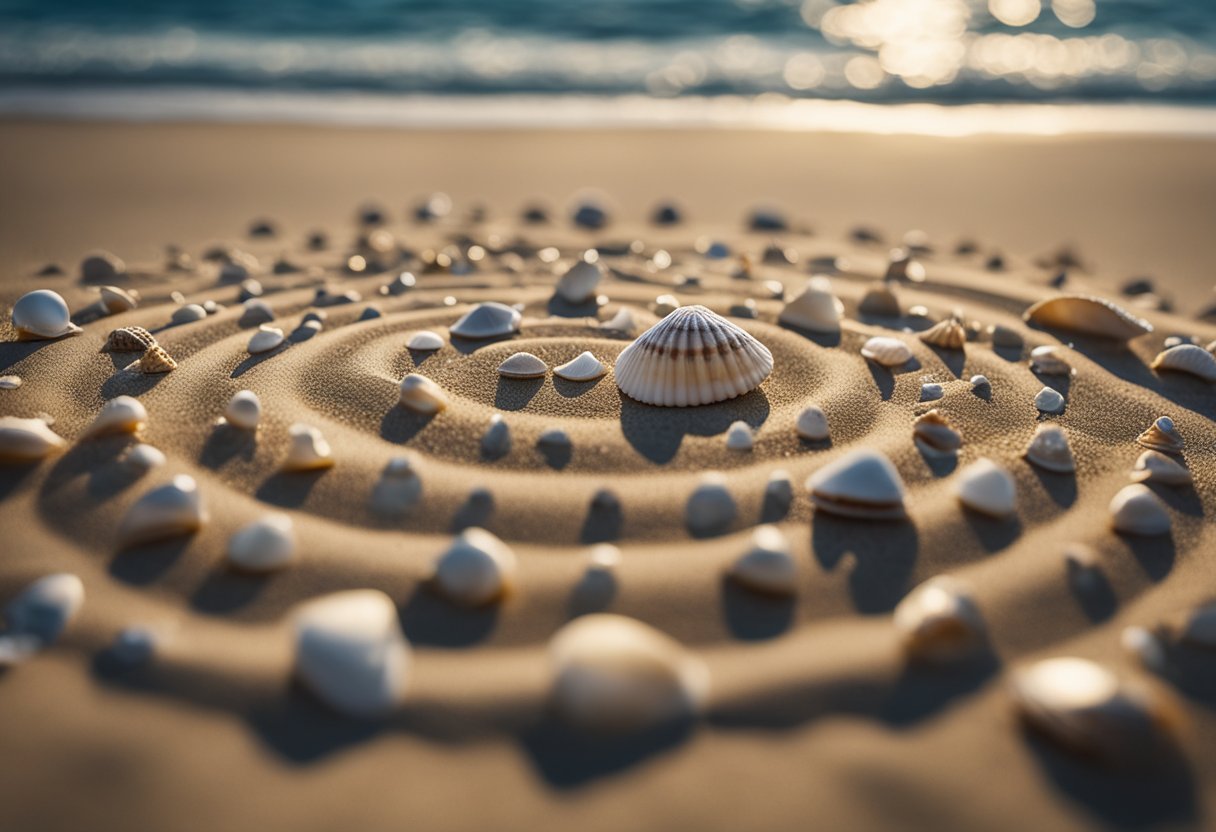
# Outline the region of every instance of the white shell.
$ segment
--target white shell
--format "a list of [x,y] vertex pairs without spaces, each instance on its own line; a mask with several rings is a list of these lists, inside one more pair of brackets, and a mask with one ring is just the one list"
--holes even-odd
[[944,395],[944,387],[941,383],[931,382],[921,384],[920,397],[919,401],[924,402],[935,401],[941,399]]
[[166,458],[163,452],[153,446],[144,443],[140,443],[130,448],[122,458],[124,463],[139,473],[145,473],[166,463]]
[[986,644],[986,624],[968,588],[961,582],[949,576],[941,575],[930,579],[913,590],[898,604],[894,612],[893,623],[906,653],[913,659],[942,663],[963,659],[981,650]]
[[1142,484],[1127,485],[1117,493],[1110,503],[1112,526],[1116,531],[1127,534],[1147,536],[1155,536],[1169,534],[1171,526],[1170,515],[1163,502],[1146,486]]
[[1188,373],[1209,382],[1216,382],[1216,357],[1200,346],[1192,344],[1184,344],[1164,350],[1152,361],[1152,368],[1156,370],[1167,370]]
[[640,730],[668,722],[687,719],[698,714],[708,694],[709,674],[703,662],[676,641],[648,625],[624,616],[603,613],[582,616],[562,627],[551,639],[549,649],[554,674],[553,699],[557,711],[564,719],[585,730],[608,734]]
[[938,409],[934,408],[917,417],[913,424],[913,442],[921,453],[928,457],[943,458],[955,456],[962,444],[962,436]]
[[413,457],[407,453],[391,458],[383,470],[381,477],[374,486],[370,501],[372,510],[378,514],[389,515],[399,515],[421,500],[423,486],[422,481],[416,469]]
[[746,422],[736,421],[729,426],[726,436],[726,447],[730,450],[743,452],[752,450],[754,442],[754,435],[752,429]]
[[1071,366],[1061,353],[1060,349],[1054,345],[1043,345],[1032,349],[1029,361],[1029,365],[1032,371],[1049,375],[1069,375],[1071,371]]
[[670,294],[662,294],[657,297],[652,307],[655,314],[660,317],[664,317],[668,316],[677,309],[681,308],[681,304],[678,298]]
[[296,674],[326,703],[343,714],[359,717],[374,717],[389,713],[401,702],[407,686],[411,659],[410,647],[401,631],[396,607],[390,598],[378,590],[365,589],[340,592],[305,603],[294,616]]
[[801,412],[795,424],[795,429],[798,436],[809,441],[822,441],[829,438],[829,427],[826,415],[820,407],[811,404]]
[[1193,480],[1191,472],[1182,464],[1174,458],[1153,450],[1146,450],[1138,457],[1131,474],[1131,480],[1138,482],[1152,482],[1170,486],[1180,486],[1192,484]]
[[621,562],[622,556],[620,549],[615,545],[607,543],[600,543],[589,548],[586,554],[587,570],[597,572],[614,572]]
[[83,330],[71,322],[69,309],[65,300],[56,292],[44,289],[29,292],[18,299],[12,310],[12,322],[20,338],[26,340],[53,339],[68,335],[78,334]]
[[136,399],[123,395],[107,401],[98,415],[83,433],[82,438],[119,433],[135,433],[146,425],[148,414],[143,404]]
[[811,278],[805,288],[787,302],[779,314],[778,319],[780,323],[792,326],[816,333],[827,334],[839,334],[842,305],[832,292],[830,282],[824,278]]
[[911,359],[912,353],[909,347],[902,341],[898,339],[884,336],[875,336],[867,340],[861,349],[861,356],[887,367],[896,367],[901,366]]
[[473,339],[485,339],[509,334],[518,331],[522,317],[520,311],[504,304],[493,302],[485,302],[477,305],[464,314],[450,329],[451,334],[462,338]]
[[509,590],[515,579],[517,560],[513,551],[495,535],[481,528],[469,528],[462,532],[439,558],[435,566],[434,583],[440,592],[454,602],[467,606],[480,606],[499,599]]
[[702,306],[692,305],[675,310],[644,333],[622,351],[615,365],[616,382],[625,395],[647,404],[665,406],[684,406],[708,404],[733,398],[754,390],[773,370],[773,358],[769,350],[746,331]]
[[283,467],[285,471],[309,471],[332,467],[334,463],[330,446],[318,429],[312,426],[296,423],[289,428],[291,443]]
[[193,533],[199,530],[208,518],[208,513],[196,482],[192,477],[182,474],[174,477],[170,483],[148,491],[128,510],[119,527],[118,533],[122,546],[156,541]]
[[429,378],[415,373],[410,373],[405,376],[400,384],[400,395],[399,400],[401,405],[420,414],[428,415],[437,413],[445,409],[449,403],[449,399],[441,387]]
[[[54,642],[78,613],[83,604],[85,596],[84,586],[79,577],[70,573],[54,573],[43,576],[27,586],[5,606],[4,615],[8,630],[0,638],[4,640],[19,638],[35,640],[29,646],[36,649]],[[0,658],[0,666],[6,663]]]
[[633,311],[629,307],[621,306],[613,317],[599,324],[600,329],[608,330],[627,334],[631,333],[637,329],[639,325]]
[[281,329],[263,324],[259,326],[258,330],[249,340],[247,350],[251,355],[267,352],[277,348],[284,343],[285,338]]
[[174,310],[171,316],[171,322],[174,324],[182,324],[194,322],[201,320],[207,317],[207,312],[200,304],[186,304]]
[[229,540],[227,553],[229,562],[238,568],[253,572],[267,572],[279,569],[289,564],[295,557],[297,545],[292,519],[285,513],[271,513],[237,530]]
[[10,390],[19,388],[23,382],[19,376],[13,375],[0,376],[0,390]]
[[1038,427],[1024,454],[1026,459],[1039,467],[1049,471],[1060,473],[1070,473],[1075,471],[1075,462],[1066,432],[1058,425],[1042,423]]
[[41,459],[66,445],[65,440],[53,432],[42,419],[26,419],[3,415],[0,419],[0,462],[26,462]]
[[506,359],[498,366],[498,372],[500,376],[513,379],[524,379],[541,377],[545,375],[548,368],[544,361],[529,352],[516,352]]
[[797,591],[797,570],[795,562],[790,553],[790,544],[787,537],[778,527],[771,525],[760,525],[752,532],[750,548],[731,565],[728,573],[730,577],[745,587],[759,592],[777,595],[794,595]]
[[589,351],[585,351],[569,362],[553,368],[554,375],[570,381],[582,382],[592,380],[601,377],[606,373],[608,368],[603,364]]
[[139,302],[139,293],[128,291],[116,286],[100,286],[99,290],[100,302],[108,314],[112,315],[131,310],[137,307]]
[[598,262],[588,262],[584,259],[574,264],[560,279],[556,287],[556,294],[563,299],[572,304],[580,304],[592,299],[595,295],[596,289],[603,276],[603,266]]
[[407,342],[407,348],[411,350],[420,351],[433,351],[440,350],[444,345],[444,341],[442,337],[433,331],[425,330],[414,333]]
[[896,468],[883,453],[866,448],[862,448],[850,452],[819,469],[808,478],[806,485],[813,503],[817,509],[842,516],[869,519],[898,519],[905,516],[903,482]]
[[737,511],[736,503],[726,487],[726,476],[717,472],[710,472],[702,475],[699,486],[693,491],[686,505],[685,516],[686,525],[693,534],[701,536],[722,533],[728,528],[735,518]]
[[1147,322],[1137,318],[1115,304],[1101,298],[1079,295],[1066,295],[1038,302],[1028,309],[1022,318],[1027,322],[1096,336],[1127,340],[1152,331],[1152,326]]
[[1052,388],[1044,386],[1040,392],[1035,396],[1034,403],[1037,409],[1043,413],[1054,414],[1062,413],[1065,408],[1066,403],[1064,397],[1059,392]]
[[1180,454],[1184,447],[1184,441],[1171,418],[1167,416],[1161,416],[1156,419],[1153,424],[1137,437],[1137,443],[1146,448],[1170,454]]
[[981,458],[960,471],[955,483],[956,496],[963,505],[978,512],[999,518],[1010,516],[1016,511],[1016,488],[1013,478],[1006,469],[989,459]]
[[496,413],[491,416],[489,425],[481,440],[481,450],[484,455],[493,459],[500,458],[510,452],[512,442],[510,428],[504,417]]
[[237,428],[253,431],[258,427],[262,413],[262,409],[259,397],[251,390],[242,390],[234,394],[227,406],[225,412],[225,419],[231,425]]

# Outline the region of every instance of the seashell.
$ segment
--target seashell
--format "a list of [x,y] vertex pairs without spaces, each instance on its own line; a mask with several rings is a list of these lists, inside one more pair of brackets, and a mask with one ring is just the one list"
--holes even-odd
[[962,436],[950,423],[942,412],[935,408],[917,417],[913,424],[913,442],[921,453],[928,457],[953,457],[962,445]]
[[[75,617],[83,605],[85,597],[84,585],[77,575],[69,573],[52,573],[39,578],[27,586],[4,607],[4,618],[8,628],[2,640],[19,639],[26,642],[30,653],[55,642]],[[0,667],[6,663],[0,658]]]
[[332,467],[334,463],[330,446],[318,429],[308,425],[297,423],[288,428],[291,441],[288,453],[282,468],[287,471],[311,471]]
[[1024,345],[1024,339],[1018,331],[1000,324],[996,324],[988,327],[987,332],[990,340],[994,347],[1015,350],[1020,350]]
[[795,424],[795,430],[799,437],[809,441],[823,441],[829,438],[829,427],[826,415],[820,407],[811,404],[801,412]]
[[1054,375],[1070,375],[1072,367],[1062,356],[1058,347],[1054,345],[1044,345],[1035,348],[1031,351],[1029,364],[1032,371],[1043,374]]
[[119,287],[106,285],[99,287],[100,303],[108,314],[117,314],[135,309],[139,302],[139,293],[125,290]]
[[263,324],[259,326],[258,330],[250,339],[246,350],[252,355],[268,352],[277,348],[284,343],[285,338],[281,329]]
[[911,659],[936,663],[947,663],[964,659],[984,650],[987,642],[987,628],[979,609],[968,587],[958,580],[946,575],[939,575],[922,583],[901,600],[894,610],[893,623],[905,652]]
[[480,606],[501,598],[510,588],[515,579],[517,560],[513,551],[497,537],[484,529],[473,527],[463,531],[439,558],[435,567],[434,584],[441,593],[456,603],[467,606]]
[[143,352],[157,344],[156,339],[145,329],[133,326],[116,329],[110,332],[102,349],[108,352]]
[[668,294],[662,294],[657,297],[652,307],[655,314],[661,317],[666,317],[681,307],[681,303],[674,295]]
[[129,449],[122,458],[125,464],[141,474],[165,464],[166,458],[162,452],[153,446],[144,443],[140,443]]
[[1207,649],[1216,649],[1216,603],[1209,603],[1190,612],[1179,628],[1176,637],[1180,642],[1196,647]]
[[530,353],[524,352],[513,353],[498,366],[498,373],[505,378],[522,379],[541,377],[545,375],[548,368],[544,361]]
[[123,395],[107,401],[98,415],[86,430],[81,435],[81,439],[117,433],[136,433],[146,425],[148,414],[143,404],[132,397]]
[[486,339],[505,335],[518,331],[522,317],[520,311],[504,304],[493,302],[485,302],[477,305],[462,316],[450,329],[451,334],[462,338],[473,339]]
[[969,381],[973,391],[981,393],[991,390],[991,384],[985,375],[978,374],[972,376]]
[[1043,327],[1052,327],[1089,335],[1125,341],[1153,331],[1151,324],[1132,315],[1112,302],[1096,297],[1080,295],[1065,295],[1037,302],[1024,313],[1023,318],[1026,322]]
[[1184,441],[1171,418],[1167,416],[1161,416],[1148,428],[1137,437],[1137,443],[1143,447],[1169,454],[1180,454],[1184,447]]
[[701,710],[709,692],[709,672],[703,662],[675,640],[640,621],[620,615],[601,613],[580,616],[557,631],[548,645],[554,676],[552,696],[555,709],[564,720],[585,731],[610,735],[641,730],[694,717]]
[[496,413],[491,416],[489,425],[481,440],[481,451],[484,456],[493,459],[498,459],[509,453],[512,442],[509,426],[502,415]]
[[926,382],[921,385],[919,402],[925,402],[940,400],[944,395],[945,390],[942,384],[934,382]]
[[225,410],[225,420],[232,426],[245,430],[256,430],[262,414],[262,409],[260,400],[256,394],[249,390],[242,390],[234,394]]
[[184,474],[175,476],[170,483],[148,491],[129,509],[120,524],[118,534],[122,547],[195,533],[208,520],[208,513],[194,478]]
[[1057,391],[1050,387],[1044,386],[1040,392],[1035,396],[1034,403],[1037,409],[1043,413],[1054,414],[1062,413],[1066,405],[1064,397]]
[[238,301],[242,303],[253,298],[261,297],[264,293],[264,289],[259,280],[249,278],[241,282],[238,295]]
[[1138,482],[1151,482],[1169,486],[1178,486],[1189,485],[1194,481],[1191,472],[1183,465],[1174,458],[1154,450],[1145,450],[1137,460],[1131,474],[1131,480]]
[[207,317],[207,312],[204,307],[198,304],[187,304],[174,310],[170,320],[172,324],[182,324],[194,322],[201,320]]
[[449,399],[441,387],[433,381],[419,374],[411,373],[405,376],[399,385],[400,395],[399,401],[401,405],[420,414],[429,415],[437,413],[445,409],[449,403]]
[[80,266],[81,278],[87,282],[96,282],[106,280],[111,280],[126,274],[126,264],[114,254],[106,251],[98,251],[83,259]]
[[776,595],[792,595],[797,593],[797,567],[790,553],[790,544],[785,534],[775,525],[760,525],[752,532],[750,548],[729,567],[728,575],[741,585],[758,592]]
[[859,302],[858,310],[861,314],[882,317],[899,317],[902,313],[899,301],[892,286],[884,281],[882,281],[868,289]]
[[573,265],[558,281],[555,292],[562,299],[572,304],[582,304],[595,297],[597,287],[603,277],[603,267],[597,260],[589,261],[585,258]]
[[689,498],[685,511],[685,521],[690,532],[697,536],[707,536],[720,534],[726,531],[734,520],[737,513],[737,506],[726,486],[726,476],[717,472],[710,472],[702,475],[700,483]]
[[133,369],[145,374],[158,374],[170,372],[177,368],[177,362],[158,344],[154,344],[147,349],[139,360],[125,368],[129,370]]
[[750,426],[745,421],[735,421],[729,427],[726,436],[726,447],[733,451],[751,451],[754,443],[754,435]]
[[43,289],[29,292],[18,299],[12,310],[12,323],[17,332],[18,340],[48,340],[81,333],[81,328],[71,322],[69,309],[65,300],[56,292]]
[[239,320],[240,326],[250,326],[267,323],[274,320],[275,316],[273,311],[267,303],[259,298],[251,298],[242,303],[243,310]]
[[960,471],[955,483],[956,496],[965,507],[996,518],[1003,518],[1013,515],[1016,509],[1016,487],[1013,479],[1007,470],[988,458],[981,458]]
[[635,331],[639,325],[633,312],[629,307],[622,306],[611,319],[605,321],[599,324],[600,329],[629,334]]
[[918,336],[924,343],[944,349],[957,350],[963,350],[967,339],[966,330],[957,317],[951,317],[936,324],[927,330],[921,332]]
[[375,486],[371,498],[371,507],[374,512],[385,515],[394,515],[399,514],[418,502],[422,495],[422,481],[416,470],[412,456],[403,454],[390,459]]
[[840,321],[843,309],[842,305],[832,292],[830,282],[825,278],[811,278],[805,288],[786,303],[778,316],[779,323],[822,334],[835,334],[841,331]]
[[325,703],[345,715],[364,718],[386,715],[403,699],[407,687],[412,651],[401,630],[396,606],[388,596],[378,590],[364,589],[336,593],[305,603],[294,616],[295,642],[294,666],[296,675]]
[[848,453],[816,471],[805,482],[813,504],[820,510],[846,517],[869,519],[899,519],[905,516],[903,482],[896,468],[883,453],[863,447]]
[[618,567],[622,559],[621,551],[617,546],[606,543],[593,545],[587,552],[586,558],[588,571],[605,572],[612,572]]
[[1216,382],[1216,356],[1196,344],[1182,344],[1164,350],[1152,362],[1152,368],[1159,371],[1165,370],[1188,373],[1209,382]]
[[1164,671],[1167,663],[1165,648],[1161,640],[1156,634],[1141,626],[1127,626],[1120,632],[1120,645],[1127,654],[1148,670],[1159,673]]
[[367,306],[360,314],[357,319],[359,322],[381,318],[383,314],[377,307],[371,306]]
[[1157,536],[1169,534],[1171,529],[1171,519],[1164,503],[1146,486],[1142,484],[1127,485],[1117,493],[1110,503],[1113,530],[1126,534],[1145,536]]
[[270,572],[286,566],[295,558],[297,543],[292,518],[284,513],[270,513],[244,526],[233,534],[228,542],[227,557],[231,564],[241,569],[252,572]]
[[19,376],[13,375],[0,376],[0,390],[11,390],[19,388],[23,382]]
[[570,381],[580,382],[593,380],[602,376],[607,372],[608,368],[603,364],[589,351],[585,351],[569,362],[553,368],[554,375]]
[[702,306],[694,305],[677,309],[650,328],[622,351],[615,365],[616,383],[625,394],[646,404],[678,407],[714,403],[742,395],[756,388],[773,370],[773,358],[769,350],[746,331]]
[[884,336],[876,336],[867,340],[861,349],[862,356],[886,367],[896,367],[904,365],[912,358],[912,352],[904,342],[898,339]]
[[434,351],[442,349],[444,342],[443,338],[435,332],[425,330],[414,333],[407,342],[407,348],[411,350],[420,351]]
[[1068,750],[1108,760],[1135,760],[1178,731],[1178,716],[1164,698],[1153,688],[1121,679],[1108,669],[1088,660],[1070,657],[1060,657],[1040,661],[1016,672],[1011,687],[1011,695],[1021,718],[1031,727]]
[[1075,471],[1075,463],[1066,432],[1057,425],[1044,423],[1038,425],[1035,433],[1024,454],[1026,459],[1040,468],[1057,473],[1071,473]]
[[3,415],[0,419],[0,462],[24,463],[41,459],[66,445],[65,440],[50,430],[46,422],[40,419],[25,419]]

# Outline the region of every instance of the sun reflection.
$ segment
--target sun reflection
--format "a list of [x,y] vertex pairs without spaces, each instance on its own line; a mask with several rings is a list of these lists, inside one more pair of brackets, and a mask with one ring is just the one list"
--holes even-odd
[[1036,20],[1041,12],[1041,5],[1040,0],[989,0],[988,6],[991,14],[999,21],[1009,26],[1020,27],[1028,25]]

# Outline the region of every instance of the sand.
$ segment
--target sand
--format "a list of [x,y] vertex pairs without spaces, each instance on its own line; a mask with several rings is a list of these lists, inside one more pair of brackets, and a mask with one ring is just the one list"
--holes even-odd
[[[5,315],[0,370],[26,382],[0,394],[2,415],[53,415],[55,432],[74,441],[109,397],[137,395],[151,414],[142,438],[167,454],[168,464],[136,480],[117,473],[126,436],[83,441],[43,463],[0,467],[1,598],[49,571],[78,573],[88,592],[83,611],[58,644],[0,677],[0,708],[6,716],[0,815],[4,828],[638,828],[1204,828],[1216,810],[1216,694],[1209,657],[1179,653],[1162,681],[1188,716],[1177,755],[1131,772],[1081,761],[1020,729],[1005,689],[1010,673],[1035,659],[1073,654],[1142,674],[1118,644],[1125,625],[1151,626],[1211,599],[1216,575],[1216,395],[1211,384],[1147,367],[1171,333],[1216,340],[1216,326],[1193,317],[1211,298],[1203,236],[1213,214],[1216,155],[1208,142],[1154,139],[946,140],[768,134],[389,133],[293,128],[7,124],[0,128],[4,308],[30,287],[55,288],[80,313],[95,296],[74,265],[96,245],[123,255],[144,303],[59,342],[15,343]],[[590,383],[499,381],[496,364],[521,348],[555,365],[589,349],[609,365],[630,340],[595,326],[625,304],[646,311],[663,291],[719,311],[752,296],[759,317],[734,320],[771,348],[776,369],[758,390],[733,401],[683,411],[645,407],[620,396],[610,375]],[[547,639],[572,616],[598,609],[636,617],[673,636],[706,662],[713,682],[705,711],[693,725],[610,739],[579,736],[549,712]],[[335,714],[292,680],[288,615],[297,604],[328,592],[378,587],[395,601],[416,655],[406,702],[391,718],[364,723]],[[1180,312],[1137,309],[1156,329],[1127,345],[1027,327],[1020,318],[1055,273],[1034,259],[1074,242],[1094,271],[1072,273],[1068,287],[1113,296],[1122,277],[1148,271]],[[560,248],[558,265],[529,258],[516,274],[491,257],[470,275],[422,271],[412,292],[382,297],[377,290],[397,272],[345,276],[355,206],[368,197],[384,200],[400,242],[421,254],[465,235],[488,247],[507,241]],[[924,329],[928,319],[859,316],[856,303],[885,268],[887,246],[850,243],[843,233],[856,222],[929,232],[926,282],[897,288],[904,306],[1017,329],[1027,342],[1021,351],[972,342],[963,355],[933,350],[900,328]],[[220,284],[210,263],[186,273],[165,272],[160,247],[174,241],[194,254],[224,238],[255,254],[264,268],[283,255],[302,271],[259,275],[279,326],[293,332],[321,285],[361,293],[361,302],[330,307],[320,335],[251,358],[233,284]],[[969,582],[991,630],[992,655],[946,670],[907,664],[889,614],[911,587],[944,572]],[[1194,488],[1157,488],[1173,520],[1170,537],[1141,539],[1111,533],[1107,506],[1141,451],[1134,438],[1159,415],[1172,415],[1185,438]],[[801,485],[810,473],[857,446],[887,453],[908,485],[908,522],[867,523],[815,513]],[[467,525],[485,525],[518,553],[518,588],[505,602],[473,611],[452,606],[423,585],[435,556]],[[121,549],[117,522],[141,493],[181,472],[197,478],[212,518],[196,536]],[[800,288],[815,257],[847,257],[831,280],[847,311],[841,338],[813,338],[781,326],[763,280]],[[789,602],[756,596],[722,579],[759,521],[776,521],[792,540],[800,592]],[[301,538],[300,562],[279,574],[255,578],[224,566],[225,543],[236,529],[271,509],[290,512]],[[404,342],[418,328],[441,332],[481,299],[525,304],[522,333],[503,340],[411,354]],[[961,510],[951,491],[956,469],[984,456],[1004,464],[1018,483],[1018,518],[1001,522]],[[555,273],[595,242],[644,240],[644,254],[607,255],[606,305],[572,309],[551,302]],[[582,184],[604,187],[622,219],[603,232],[518,224],[517,209],[534,196],[558,205]],[[1045,474],[1020,457],[1041,418],[1032,399],[1045,382],[1062,390],[1077,476]],[[740,512],[726,535],[695,540],[682,523],[685,502],[705,470],[725,471]],[[109,330],[127,324],[149,328],[181,366],[163,377],[122,371],[133,356],[98,352]],[[388,459],[410,451],[423,483],[423,500],[399,518],[373,513],[369,499]],[[932,406],[944,411],[965,437],[957,463],[927,461],[911,444],[911,420]],[[334,448],[335,467],[311,475],[279,472],[293,422],[318,426]],[[117,668],[106,650],[118,629],[139,622],[169,633],[155,661],[135,670]],[[398,380],[415,370],[444,386],[453,405],[430,419],[396,407]],[[623,550],[614,593],[589,592],[581,582],[588,544],[612,540]],[[1107,580],[1102,593],[1074,593],[1062,553],[1073,542],[1094,547]],[[255,440],[216,423],[230,395],[252,388],[267,410]],[[438,187],[457,199],[453,217],[427,226],[401,219],[403,202]],[[858,348],[878,333],[904,338],[915,362],[892,372],[865,362]],[[786,207],[797,230],[752,235],[741,228],[747,208],[762,197]],[[1076,374],[1067,380],[1035,377],[1024,360],[1034,345],[1062,343]],[[205,321],[169,327],[173,291],[227,305]],[[735,259],[707,261],[693,247],[703,235],[755,256],[752,280],[734,278]],[[803,444],[792,425],[809,402],[823,406],[833,430],[830,444]],[[643,222],[652,201],[672,194],[688,209],[690,223],[660,230]],[[511,424],[513,451],[486,461],[478,440],[495,412]],[[775,469],[789,471],[797,495],[785,516],[763,503],[764,484]],[[728,452],[723,435],[740,418],[759,430],[751,453]],[[247,221],[265,215],[281,224],[277,239],[240,240]],[[557,426],[573,439],[570,455],[538,450],[535,439]],[[771,239],[798,252],[795,265],[761,262]],[[331,233],[330,250],[305,252],[303,234],[316,226]],[[620,497],[619,517],[588,510],[603,488]],[[946,385],[940,402],[917,402],[925,377]],[[646,257],[661,247],[674,257],[671,269],[650,271]],[[988,399],[964,381],[979,372],[993,382]],[[465,221],[474,198],[489,207],[486,223]],[[980,253],[955,255],[957,238],[975,235]],[[45,260],[63,263],[66,276],[33,276]],[[983,267],[994,250],[1007,256],[1003,272]],[[701,276],[700,290],[674,287],[683,274]]]

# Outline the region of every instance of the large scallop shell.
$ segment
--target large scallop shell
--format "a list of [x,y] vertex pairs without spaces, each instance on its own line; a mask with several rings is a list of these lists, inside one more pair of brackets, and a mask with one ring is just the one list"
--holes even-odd
[[133,326],[111,330],[103,347],[103,351],[112,352],[143,352],[157,344],[155,337],[144,328]]
[[475,527],[464,530],[440,557],[435,565],[434,582],[437,589],[454,602],[467,606],[479,606],[501,598],[510,588],[514,581],[517,568],[517,559],[510,547],[490,532]]
[[1175,458],[1154,450],[1146,450],[1140,455],[1135,464],[1131,476],[1132,480],[1138,482],[1150,482],[1173,486],[1190,485],[1193,480],[1191,472]]
[[66,445],[65,440],[50,430],[49,426],[42,419],[26,419],[9,416],[0,417],[0,462],[27,462],[41,459]]
[[942,575],[930,579],[913,590],[898,604],[894,612],[893,622],[904,649],[910,658],[932,662],[947,662],[962,659],[982,649],[986,643],[986,626],[978,607],[966,586],[952,577]]
[[139,543],[150,542],[195,532],[207,521],[208,513],[195,480],[191,477],[183,474],[175,477],[170,483],[148,491],[128,510],[119,527],[119,538],[124,546]]
[[464,314],[449,330],[452,335],[468,339],[486,339],[509,334],[518,330],[522,316],[518,310],[500,303],[492,302],[485,302],[477,305]]
[[554,368],[554,375],[567,380],[578,382],[589,381],[603,376],[607,371],[607,367],[601,362],[589,351],[584,351],[580,355],[568,362]]
[[593,298],[597,287],[603,276],[603,268],[598,261],[590,262],[586,259],[582,259],[570,268],[559,280],[555,290],[557,295],[568,302],[574,304],[581,304]]
[[1152,325],[1134,316],[1115,304],[1102,298],[1082,295],[1065,295],[1038,302],[1029,308],[1022,316],[1026,322],[1095,336],[1123,340],[1128,340],[1153,331]]
[[966,330],[960,321],[955,316],[941,321],[925,331],[920,333],[918,337],[925,343],[944,349],[957,350],[964,349],[967,339]]
[[12,322],[21,340],[48,340],[81,333],[81,328],[71,322],[69,309],[65,300],[56,292],[43,289],[29,292],[18,299],[12,310]]
[[1188,373],[1209,382],[1216,382],[1216,357],[1200,346],[1193,344],[1182,344],[1165,350],[1154,359],[1151,366],[1156,370],[1165,370]]
[[830,283],[826,278],[812,277],[802,291],[787,302],[779,314],[778,319],[780,323],[821,334],[835,334],[841,331],[840,323],[843,306],[832,292]]
[[847,517],[870,519],[899,519],[905,516],[903,482],[897,470],[887,457],[880,452],[866,448],[852,451],[813,473],[805,484],[817,509]]
[[1117,493],[1110,503],[1112,526],[1116,531],[1126,534],[1145,536],[1157,536],[1169,534],[1171,527],[1171,519],[1164,503],[1146,486],[1138,483],[1126,486]]
[[988,458],[982,458],[961,470],[956,481],[956,494],[960,502],[968,508],[993,517],[1002,518],[1014,514],[1016,507],[1016,489],[1014,481],[1008,471]]
[[1161,416],[1151,425],[1137,437],[1137,443],[1146,448],[1170,454],[1180,454],[1184,447],[1184,441],[1171,418],[1167,416]]
[[118,433],[136,433],[147,423],[148,414],[143,404],[133,397],[123,395],[107,401],[96,418],[82,434],[82,438]]
[[874,336],[867,340],[860,350],[862,356],[886,367],[898,367],[903,365],[911,359],[912,353],[909,347],[900,339],[884,336]]
[[1075,461],[1072,454],[1067,435],[1062,427],[1053,424],[1042,423],[1038,427],[1024,454],[1025,458],[1032,463],[1046,470],[1059,473],[1070,473],[1075,471]]
[[620,389],[630,397],[647,404],[666,406],[685,406],[707,404],[733,398],[755,389],[773,370],[773,358],[769,350],[746,331],[699,304],[675,309],[623,350],[615,364],[615,378]]

